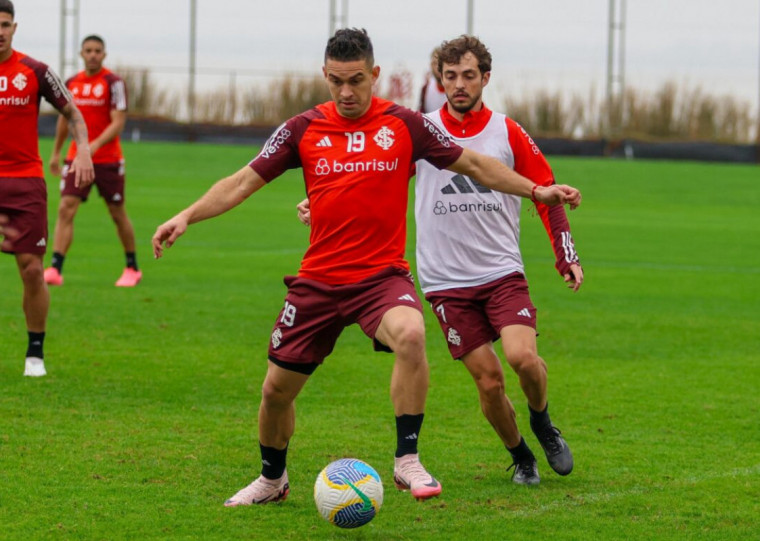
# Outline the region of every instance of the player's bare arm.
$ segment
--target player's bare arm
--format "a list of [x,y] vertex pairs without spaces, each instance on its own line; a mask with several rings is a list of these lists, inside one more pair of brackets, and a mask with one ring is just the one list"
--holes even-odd
[[465,148],[459,159],[451,165],[448,169],[455,172],[467,175],[483,185],[494,190],[527,198],[532,198],[537,201],[551,206],[569,204],[572,210],[578,207],[581,200],[581,194],[577,189],[564,185],[538,186],[530,180],[517,173],[504,164],[495,159]]
[[90,148],[93,155],[97,152],[97,150],[121,134],[126,123],[127,117],[127,111],[113,109],[110,113],[111,122],[97,138],[93,139],[90,143]]
[[66,118],[68,130],[71,134],[72,138],[76,143],[77,149],[77,153],[72,163],[72,169],[75,173],[75,186],[79,187],[91,184],[94,180],[94,169],[91,156],[86,125],[81,113],[71,101],[60,112]]
[[233,208],[241,203],[267,183],[250,166],[246,165],[242,169],[230,176],[222,179],[217,182],[196,202],[163,224],[158,227],[152,239],[154,258],[162,257],[164,244],[169,249],[191,224],[217,216]]
[[49,168],[51,173],[56,176],[60,176],[62,174],[61,161],[61,151],[68,136],[68,128],[66,119],[61,115],[59,115],[57,120],[53,148],[49,163]]

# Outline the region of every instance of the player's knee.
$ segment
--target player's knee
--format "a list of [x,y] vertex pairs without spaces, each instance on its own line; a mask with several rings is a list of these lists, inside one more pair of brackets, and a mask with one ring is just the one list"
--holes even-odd
[[265,380],[262,386],[262,402],[266,404],[269,407],[283,407],[289,405],[294,399],[292,393],[282,386],[276,384],[268,379]]
[[477,378],[476,383],[480,394],[489,401],[500,400],[505,392],[505,387],[503,375],[500,371],[488,371]]
[[425,331],[423,325],[405,325],[397,330],[395,334],[395,346],[394,350],[398,352],[419,353],[424,355],[425,341]]
[[546,372],[546,365],[543,359],[535,352],[528,349],[524,349],[516,352],[513,352],[510,357],[510,364],[518,375],[529,377],[535,377],[538,375]]
[[43,276],[44,272],[42,264],[36,260],[33,260],[21,266],[19,270],[20,272],[21,278],[26,287],[35,287],[44,283],[44,279]]

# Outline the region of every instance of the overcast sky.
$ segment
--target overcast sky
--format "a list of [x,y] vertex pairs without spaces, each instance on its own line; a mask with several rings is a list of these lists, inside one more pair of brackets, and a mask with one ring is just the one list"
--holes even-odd
[[[718,95],[731,94],[747,101],[756,111],[760,84],[760,0],[627,0],[626,83],[650,91],[668,80]],[[486,100],[543,89],[553,92],[564,89],[585,94],[593,87],[599,95],[604,94],[607,64],[608,0],[474,0],[474,32],[489,46],[494,58],[491,88]],[[318,73],[329,28],[328,0],[198,0],[198,88],[224,85],[236,69],[238,84],[253,84],[272,72]],[[80,37],[95,32],[106,38],[109,54],[108,65],[154,67],[164,83],[184,85],[188,57],[190,0],[80,0]],[[442,40],[452,38],[466,30],[466,0],[348,0],[348,26],[366,27],[375,45],[376,61],[386,73],[404,67],[420,78],[426,67],[431,49]],[[15,0],[18,27],[14,47],[59,69],[60,0]],[[212,68],[224,73],[214,76],[206,72]]]

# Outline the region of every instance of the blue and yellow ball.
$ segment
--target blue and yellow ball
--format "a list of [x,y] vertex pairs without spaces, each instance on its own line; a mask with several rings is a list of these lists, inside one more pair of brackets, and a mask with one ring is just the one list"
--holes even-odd
[[335,461],[326,466],[317,477],[314,488],[314,497],[318,511],[325,520],[341,528],[356,528],[366,524],[373,519],[381,507],[383,500],[383,487],[378,473],[366,463],[360,460],[352,458],[343,458]]

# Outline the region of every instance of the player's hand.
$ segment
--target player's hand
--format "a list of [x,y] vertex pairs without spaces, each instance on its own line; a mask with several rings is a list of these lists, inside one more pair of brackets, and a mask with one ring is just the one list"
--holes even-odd
[[576,263],[570,264],[570,271],[564,275],[564,280],[568,287],[574,291],[578,291],[583,282],[583,271],[581,266]]
[[8,251],[12,250],[12,239],[18,234],[16,230],[6,225],[9,221],[9,218],[5,214],[0,214],[0,237],[4,238],[0,244],[0,249]]
[[183,233],[187,230],[188,222],[180,215],[178,215],[158,227],[152,239],[154,258],[159,259],[163,254],[163,247],[170,248]]
[[49,169],[52,175],[57,176],[61,176],[62,172],[60,157],[60,152],[54,152],[51,156],[49,164]]
[[72,163],[70,170],[75,173],[75,179],[74,183],[77,188],[89,186],[93,182],[95,177],[93,164],[89,151],[81,151],[78,149],[77,154]]
[[298,214],[298,218],[305,226],[310,226],[311,222],[309,200],[305,199],[297,205]]
[[579,190],[570,186],[564,185],[559,185],[555,184],[550,186],[540,186],[534,190],[534,196],[536,201],[546,204],[550,206],[569,204],[572,211],[579,206],[581,201],[581,194]]

